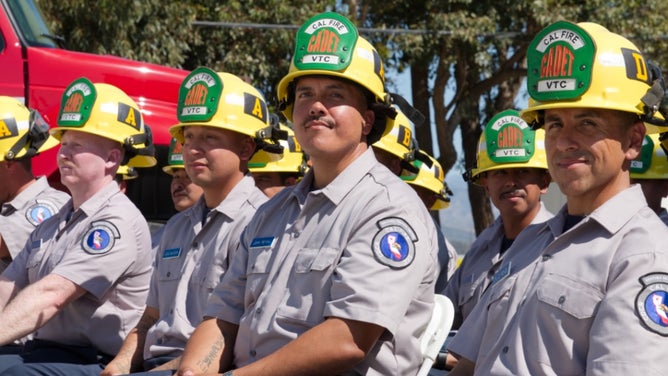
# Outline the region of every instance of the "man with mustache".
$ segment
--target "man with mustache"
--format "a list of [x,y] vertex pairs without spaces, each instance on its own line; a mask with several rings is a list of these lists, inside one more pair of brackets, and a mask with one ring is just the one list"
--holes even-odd
[[[394,115],[384,85],[383,65],[377,52],[368,41],[360,37],[353,23],[339,13],[327,12],[311,18],[298,30],[294,57],[290,70],[278,85],[279,102],[284,115],[293,122],[295,135],[313,165],[297,185],[285,188],[260,208],[247,227],[227,272],[211,297],[205,313],[208,317],[198,326],[188,342],[179,370],[180,375],[223,372],[236,375],[407,375],[416,373],[422,362],[420,341],[432,314],[435,281],[438,271],[436,229],[429,214],[415,192],[376,160],[370,146],[391,128]],[[387,241],[391,236],[400,247],[400,252],[391,252]]]
[[[478,236],[445,288],[444,295],[451,299],[455,308],[455,317],[452,328],[457,330],[476,305],[489,285],[492,277],[501,263],[508,248],[512,245],[519,233],[531,224],[544,222],[553,216],[544,206],[539,198],[547,192],[550,181],[544,146],[544,130],[539,130],[534,132],[515,110],[507,110],[496,115],[488,123],[480,137],[478,146],[476,166],[464,175],[465,180],[483,187],[494,205],[499,211],[499,215],[495,221]],[[436,367],[450,369],[456,362],[453,356],[448,356],[447,363],[442,352],[436,362]]]
[[517,238],[494,275],[489,287],[447,348],[460,359],[450,375],[651,375],[664,374],[668,326],[655,313],[654,296],[668,294],[668,252],[665,246],[668,229],[647,204],[640,187],[630,183],[630,164],[639,155],[646,131],[645,122],[666,126],[665,109],[657,112],[665,98],[665,91],[659,69],[649,65],[633,43],[597,24],[559,21],[544,28],[529,44],[527,59],[529,107],[520,114],[532,127],[545,129],[545,147],[550,175],[567,198],[566,204],[552,219],[526,228]]

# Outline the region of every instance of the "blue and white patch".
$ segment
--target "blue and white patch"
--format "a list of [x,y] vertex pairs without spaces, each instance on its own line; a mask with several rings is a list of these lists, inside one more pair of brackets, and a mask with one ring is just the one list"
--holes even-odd
[[33,226],[37,226],[47,219],[54,215],[57,211],[55,206],[49,202],[43,201],[38,201],[28,208],[25,213],[26,218]]
[[169,259],[176,258],[180,257],[181,253],[181,248],[173,248],[169,249],[165,249],[163,252],[162,258],[165,259]]
[[664,273],[652,273],[644,276],[639,279],[643,286],[636,299],[636,310],[643,324],[651,331],[664,336],[668,336],[668,274]]
[[398,269],[403,268],[411,264],[415,257],[415,248],[414,244],[418,239],[416,233],[408,223],[400,218],[393,217],[380,220],[377,224],[379,230],[375,235],[372,242],[372,249],[377,260],[382,264]]
[[82,240],[82,247],[87,253],[96,255],[106,253],[113,248],[116,239],[120,238],[120,233],[115,225],[107,221],[99,221],[91,223],[91,228],[87,231]]
[[276,237],[261,237],[252,239],[249,249],[264,248],[269,248],[273,247],[276,241]]

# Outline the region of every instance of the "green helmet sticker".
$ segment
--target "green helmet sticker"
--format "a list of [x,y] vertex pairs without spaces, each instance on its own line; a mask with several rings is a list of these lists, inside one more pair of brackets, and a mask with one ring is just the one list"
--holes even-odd
[[176,139],[172,138],[169,149],[168,156],[168,165],[173,166],[184,166],[182,151],[182,144],[177,141]]
[[63,94],[60,111],[57,121],[58,126],[63,127],[83,127],[90,117],[97,95],[96,89],[91,81],[85,78],[79,78],[69,85]]
[[297,33],[295,51],[293,63],[298,70],[317,70],[340,71],[346,69],[351,62],[358,35],[357,29],[351,21],[338,13],[328,12],[314,16],[304,23]]
[[494,116],[488,123],[484,131],[485,132],[486,150],[490,160],[496,164],[513,163],[521,163],[528,162],[534,154],[535,144],[535,133],[523,119],[519,116],[519,112],[514,110],[506,110]]
[[641,174],[647,171],[651,166],[652,157],[654,152],[654,143],[652,139],[647,135],[645,135],[642,145],[641,150],[637,158],[631,161],[630,170],[631,173]]
[[528,69],[527,80],[528,92],[532,99],[539,101],[573,100],[578,98],[586,92],[591,84],[593,67],[596,48],[592,38],[587,32],[575,24],[564,21],[558,21],[543,29],[531,42],[527,54],[527,65]]
[[191,122],[205,122],[210,120],[215,114],[217,110],[223,88],[223,83],[218,74],[214,71],[205,67],[201,67],[192,71],[183,81],[179,91],[179,98],[177,106],[177,117],[179,121],[184,123]]

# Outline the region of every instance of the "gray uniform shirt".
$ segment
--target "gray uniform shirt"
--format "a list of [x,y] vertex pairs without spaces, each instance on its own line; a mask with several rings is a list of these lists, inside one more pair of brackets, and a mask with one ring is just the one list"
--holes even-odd
[[[465,256],[460,265],[446,286],[444,294],[450,299],[455,308],[455,318],[453,324],[453,329],[457,329],[471,312],[488,286],[494,273],[503,259],[504,254],[499,254],[504,236],[503,220],[500,216],[478,236]],[[532,221],[532,224],[541,223],[553,217],[552,213],[547,210],[541,202],[541,208]]]
[[511,247],[485,295],[465,322],[449,346],[449,350],[476,362],[475,375],[664,375],[665,367],[668,321],[662,322],[655,304],[657,299],[668,305],[668,253],[665,246],[668,229],[647,205],[639,186],[634,186],[614,196],[567,232],[563,232],[566,213],[565,208],[554,218],[542,224],[531,226],[524,230],[515,242],[522,241],[524,247]]
[[149,228],[143,216],[127,196],[120,192],[116,182],[112,181],[87,201],[67,219],[72,211],[72,201],[68,202],[58,213],[40,225],[30,236],[24,249],[10,265],[3,275],[16,283],[20,289],[52,273],[59,275],[86,289],[87,293],[63,307],[61,311],[34,333],[34,338],[47,340],[68,345],[89,346],[110,355],[116,354],[128,332],[136,325],[143,311],[150,280],[152,256]]
[[439,227],[438,227],[436,222],[434,222],[437,228],[438,246],[438,261],[441,268],[435,286],[436,293],[442,294],[449,280],[454,273],[457,267],[457,262],[458,254],[454,247],[447,239]]
[[[21,192],[10,202],[3,203],[0,212],[0,232],[12,258],[15,258],[24,247],[29,236],[35,227],[59,211],[64,204],[70,199],[69,195],[64,192],[50,187],[46,177],[40,177]],[[0,264],[0,272],[4,270],[4,266]]]
[[144,359],[166,355],[177,356],[181,354],[189,337],[202,319],[205,306],[209,296],[228,267],[229,260],[238,247],[242,231],[259,206],[267,201],[267,197],[256,187],[252,176],[246,175],[217,207],[209,211],[204,226],[201,221],[206,205],[203,197],[192,207],[174,216],[165,224],[161,242],[156,253],[155,270],[152,279],[147,305],[158,309],[161,317],[148,331],[144,349]]
[[205,314],[239,325],[234,351],[234,363],[240,367],[272,353],[311,328],[331,317],[355,320],[379,325],[386,329],[367,357],[346,374],[387,375],[414,375],[422,361],[420,350],[420,338],[430,318],[433,305],[434,285],[438,271],[436,228],[426,209],[412,189],[378,162],[370,148],[323,189],[311,191],[312,170],[293,188],[286,188],[260,208],[244,232],[240,248],[235,254],[229,269],[211,297]]
[[668,226],[668,212],[664,207],[658,214],[659,218]]

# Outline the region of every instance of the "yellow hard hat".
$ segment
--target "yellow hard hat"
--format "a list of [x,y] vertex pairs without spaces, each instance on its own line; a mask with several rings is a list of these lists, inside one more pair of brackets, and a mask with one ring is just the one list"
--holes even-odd
[[545,134],[543,129],[532,130],[526,122],[519,116],[519,112],[514,110],[505,110],[492,118],[487,124],[480,137],[478,145],[476,167],[464,173],[464,179],[477,184],[481,173],[492,170],[511,168],[533,168],[548,169],[544,142]]
[[366,40],[358,35],[358,31],[354,24],[343,15],[333,12],[326,12],[317,15],[308,20],[302,25],[297,34],[295,50],[288,74],[279,81],[277,89],[279,107],[287,119],[292,121],[292,108],[294,101],[294,86],[297,78],[309,75],[319,75],[345,79],[357,84],[369,91],[373,95],[376,102],[385,105],[374,109],[377,117],[372,133],[367,138],[370,144],[374,142],[392,129],[392,120],[395,115],[390,106],[391,99],[385,88],[385,75],[383,62],[375,48]]
[[30,110],[15,98],[6,96],[0,96],[0,161],[11,160],[16,160],[24,158],[29,158],[39,153],[58,145],[58,140],[49,136],[49,127],[37,110]]
[[401,111],[397,111],[397,114],[392,129],[379,140],[373,144],[373,147],[382,149],[402,160],[411,161],[415,158],[412,155],[417,146],[414,138],[415,130],[413,125],[405,115]]
[[157,161],[153,156],[153,151],[152,135],[150,129],[143,121],[143,117],[136,104],[129,96],[120,89],[112,85],[101,83],[94,84],[85,78],[79,78],[71,83],[64,92],[57,121],[57,127],[51,129],[51,135],[60,141],[63,133],[68,130],[74,130],[88,133],[116,141],[122,145],[126,153],[126,160],[121,164],[127,164],[134,167],[150,167],[155,165]]
[[665,151],[661,145],[658,134],[645,135],[639,156],[631,162],[630,171],[630,177],[633,179],[668,179],[668,158]]
[[594,108],[616,110],[637,114],[646,122],[659,125],[666,126],[661,103],[665,93],[660,75],[660,70],[646,62],[643,56],[635,45],[627,39],[609,31],[601,25],[586,22],[576,24],[565,21],[558,21],[544,28],[531,42],[527,54],[527,87],[530,97],[528,107],[520,114],[534,129],[543,125],[542,112],[547,109],[564,108]]
[[426,163],[420,160],[415,160],[413,163],[417,170],[417,173],[410,170],[404,169],[399,177],[409,184],[425,188],[435,194],[437,198],[430,210],[441,210],[449,207],[451,201],[449,195],[452,195],[452,193],[445,183],[445,174],[443,169],[439,162],[434,158],[429,155],[430,163]]
[[182,145],[179,141],[172,137],[170,144],[167,160],[167,165],[163,166],[163,171],[169,175],[173,175],[175,169],[184,169],[184,164],[182,152]]
[[205,67],[201,67],[192,71],[184,80],[180,88],[177,109],[177,116],[179,123],[169,128],[170,134],[183,144],[183,128],[189,126],[201,126],[225,129],[259,139],[267,139],[271,137],[271,127],[269,123],[269,114],[264,96],[254,87],[233,74],[222,72],[217,72]]
[[133,167],[126,165],[120,165],[116,173],[118,175],[122,176],[123,181],[124,180],[130,180],[135,179],[139,176],[137,170]]
[[282,139],[278,142],[282,147],[282,154],[272,153],[262,150],[257,151],[250,160],[248,164],[250,172],[279,172],[296,173],[302,177],[307,168],[305,156],[300,146],[295,137],[292,129],[285,124],[279,123],[279,129],[286,132],[288,138],[284,140]]

